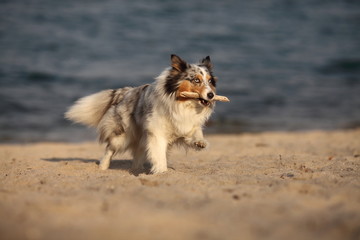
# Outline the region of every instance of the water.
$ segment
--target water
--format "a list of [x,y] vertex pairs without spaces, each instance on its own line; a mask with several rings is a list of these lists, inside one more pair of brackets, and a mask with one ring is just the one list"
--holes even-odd
[[354,127],[360,126],[360,1],[323,0],[291,1],[284,0],[250,1],[227,0],[223,1],[196,1],[192,0],[172,1],[63,0],[56,1],[2,0],[0,6],[0,142],[59,141],[76,141],[94,139],[94,131],[72,124],[63,119],[63,113],[77,98],[104,89],[138,85],[150,82],[169,64],[170,54],[175,53],[190,62],[194,62],[210,54],[215,67],[215,73],[219,78],[218,93],[229,97],[232,103],[219,103],[208,127],[208,132],[230,132],[284,130],[330,129]]

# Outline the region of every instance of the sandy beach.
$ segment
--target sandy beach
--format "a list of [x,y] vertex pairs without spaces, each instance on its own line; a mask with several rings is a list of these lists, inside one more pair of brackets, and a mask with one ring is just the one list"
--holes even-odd
[[220,239],[360,239],[360,129],[339,131],[279,132],[233,135],[207,135],[211,147],[203,152],[175,150],[170,155],[168,172],[157,175],[142,174],[135,176],[129,172],[131,161],[128,155],[118,155],[108,171],[99,171],[97,163],[103,152],[103,147],[94,142],[86,143],[47,143],[0,145],[0,239],[12,239]]

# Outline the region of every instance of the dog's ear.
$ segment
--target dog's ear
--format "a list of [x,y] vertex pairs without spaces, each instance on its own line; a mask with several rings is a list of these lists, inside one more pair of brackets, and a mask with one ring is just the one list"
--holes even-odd
[[201,66],[202,65],[206,67],[211,71],[213,66],[212,64],[209,56],[205,57],[201,62]]
[[172,68],[180,72],[181,72],[185,71],[187,67],[187,63],[179,57],[177,55],[173,54],[171,56],[171,64]]

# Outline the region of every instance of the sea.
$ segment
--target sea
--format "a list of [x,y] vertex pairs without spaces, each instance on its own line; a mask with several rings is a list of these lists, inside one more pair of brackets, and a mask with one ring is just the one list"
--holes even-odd
[[0,143],[23,143],[43,141],[58,141],[73,142],[95,140],[95,131],[72,123],[64,119],[64,111],[80,97],[105,89],[140,85],[153,82],[163,69],[170,66],[170,54],[176,54],[191,64],[209,55],[214,65],[214,74],[219,78],[217,93],[229,97],[230,103],[217,103],[215,112],[205,128],[206,133],[239,133],[273,131],[296,131],[346,129],[360,127],[360,1],[356,0],[185,0],[179,1],[161,0],[0,0]]

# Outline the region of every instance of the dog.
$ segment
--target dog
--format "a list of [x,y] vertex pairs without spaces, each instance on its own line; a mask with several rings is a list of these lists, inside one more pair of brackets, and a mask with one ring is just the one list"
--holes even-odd
[[[122,153],[128,150],[133,155],[132,171],[145,171],[144,164],[150,164],[150,174],[157,174],[167,171],[167,157],[171,147],[178,145],[197,150],[202,150],[208,147],[208,142],[204,139],[202,128],[214,110],[217,78],[212,73],[213,68],[209,55],[196,64],[189,64],[176,55],[171,55],[171,66],[165,69],[155,80],[152,84],[148,84],[137,87],[127,87],[111,90],[105,90],[79,99],[65,114],[65,118],[88,126],[97,128],[100,142],[106,144],[106,151],[99,165],[100,169],[105,170],[109,168],[112,157],[117,153]],[[188,98],[183,96],[181,92],[192,92],[198,94],[199,98]]]

